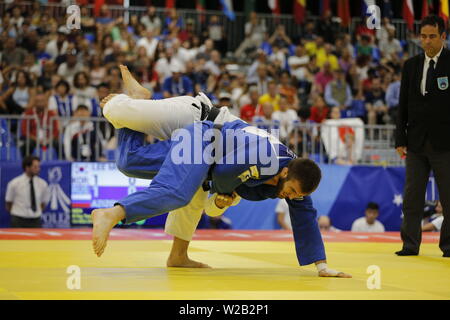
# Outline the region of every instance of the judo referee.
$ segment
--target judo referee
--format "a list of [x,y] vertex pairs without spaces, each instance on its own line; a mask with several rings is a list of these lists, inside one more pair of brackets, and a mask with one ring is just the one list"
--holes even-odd
[[[106,209],[98,209],[93,212],[93,244],[95,253],[99,256],[103,253],[110,230],[120,221],[130,223],[182,208],[189,204],[200,188],[209,189],[215,194],[229,194],[233,200],[235,194],[249,200],[257,201],[269,198],[285,198],[289,204],[297,255],[300,265],[315,263],[320,276],[352,277],[344,273],[327,268],[324,246],[316,220],[316,212],[308,195],[314,191],[320,181],[321,175],[320,170],[314,162],[307,159],[298,159],[293,152],[268,133],[251,126],[239,119],[234,120],[218,125],[214,123],[224,108],[216,110],[201,102],[198,109],[194,103],[194,109],[185,104],[184,109],[200,111],[200,119],[205,121],[191,124],[168,140],[149,145],[144,145],[142,132],[165,138],[172,128],[172,124],[180,121],[167,117],[169,123],[165,123],[165,116],[161,114],[147,119],[119,111],[128,108],[132,108],[147,102],[147,112],[151,112],[154,101],[136,100],[122,94],[110,97],[103,103],[105,116],[119,129],[119,142],[120,156],[117,162],[118,168],[127,175],[154,179],[148,189],[134,193],[119,201],[114,208]],[[234,133],[233,148],[228,148],[229,141],[226,137],[230,131]],[[166,102],[166,109],[175,105],[170,98],[158,102],[160,106]],[[130,121],[132,129],[141,129],[142,133],[125,127],[124,121],[128,121],[129,116],[136,121]],[[204,153],[212,147],[215,151],[222,150],[224,154]],[[205,139],[204,133],[214,129],[215,133]],[[179,162],[176,156],[182,149],[183,161]],[[148,124],[140,128],[137,124],[146,120]],[[195,157],[201,153],[200,160]],[[240,162],[235,159],[246,159]],[[140,112],[138,106],[136,112]]]

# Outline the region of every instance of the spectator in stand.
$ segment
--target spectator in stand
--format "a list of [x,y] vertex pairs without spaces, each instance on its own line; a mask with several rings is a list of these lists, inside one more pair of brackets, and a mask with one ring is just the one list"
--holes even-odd
[[[26,118],[22,120],[21,125],[22,140],[21,152],[23,157],[33,154],[37,146],[43,151],[45,151],[52,146],[57,157],[58,156],[59,138],[59,125],[56,112],[48,109],[48,99],[46,95],[38,92],[35,97],[33,106],[25,111],[24,115]],[[28,119],[28,115],[33,118]]]
[[158,45],[158,41],[160,41],[154,35],[154,31],[150,29],[146,29],[146,36],[141,38],[141,39],[137,42],[136,47],[143,47],[147,50],[147,55],[150,59],[154,59],[156,49]]
[[310,61],[310,57],[306,54],[306,50],[302,44],[296,46],[295,50],[295,54],[289,57],[288,59],[288,63],[291,73],[298,81],[302,81],[305,80],[308,71],[307,71],[306,67]]
[[216,15],[212,15],[209,20],[209,22],[207,26],[207,38],[211,39],[214,43],[214,47],[223,55],[225,55],[227,51],[226,34],[223,26],[221,22],[220,24],[219,17]]
[[325,90],[326,85],[335,78],[332,72],[330,64],[327,61],[323,66],[320,72],[317,73],[314,78],[314,90],[316,93],[323,94]]
[[173,64],[170,69],[172,75],[164,80],[163,89],[164,98],[174,97],[175,96],[190,95],[192,96],[194,92],[192,81],[187,77],[182,74],[181,66]]
[[156,15],[156,10],[154,6],[150,6],[147,10],[147,13],[140,18],[140,22],[145,25],[146,29],[152,31],[161,30],[162,25],[161,23],[161,19],[157,16]]
[[319,36],[323,37],[324,41],[328,43],[334,43],[339,30],[339,25],[335,22],[333,20],[333,15],[331,11],[332,10],[326,10],[324,13],[317,26],[317,32]]
[[321,231],[332,232],[339,232],[342,231],[338,229],[333,226],[329,217],[325,215],[322,215],[318,217],[318,224]]
[[292,78],[289,73],[288,71],[282,71],[279,77],[280,84],[278,90],[279,93],[287,98],[287,102],[290,109],[299,110],[300,106],[300,105],[298,97],[297,90],[292,84]]
[[98,55],[94,55],[91,57],[90,64],[89,72],[90,84],[92,86],[97,86],[104,81],[104,79],[106,76],[106,68],[102,65],[102,61],[100,56]]
[[317,59],[316,63],[319,68],[323,67],[325,63],[329,63],[331,70],[336,71],[339,67],[339,63],[338,59],[332,52],[332,45],[328,43],[327,43],[323,45],[324,50],[318,51],[316,55]]
[[311,112],[310,119],[316,123],[320,123],[327,118],[330,111],[330,109],[326,104],[325,100],[324,99],[321,95],[317,95],[314,104],[311,108]]
[[293,109],[289,109],[289,106],[287,98],[281,94],[279,104],[279,110],[273,112],[272,116],[272,120],[277,121],[279,125],[279,135],[280,139],[283,143],[287,143],[290,134],[294,128],[294,124],[298,119],[297,113]]
[[325,100],[327,104],[332,107],[338,106],[342,111],[351,106],[352,101],[352,96],[350,88],[345,79],[345,74],[342,69],[338,69],[338,70],[334,72],[334,79],[327,84],[325,88]]
[[379,124],[384,124],[389,122],[387,118],[388,114],[388,109],[385,102],[385,97],[386,95],[381,86],[381,78],[373,78],[371,88],[365,95],[365,100],[368,119],[368,124],[372,125]]
[[70,84],[72,85],[74,76],[79,72],[84,71],[83,63],[77,62],[77,53],[75,49],[73,49],[66,53],[66,62],[64,62],[58,67],[57,74],[61,76],[64,79]]
[[260,21],[256,13],[251,11],[249,21],[245,25],[245,37],[244,39],[235,52],[235,56],[239,59],[243,56],[246,56],[247,51],[255,50],[260,47],[262,42],[264,38],[264,34],[266,31],[266,27],[264,22]]
[[19,47],[18,48],[16,44],[16,40],[17,39],[9,37],[6,41],[4,45],[2,54],[1,59],[2,63],[6,65],[11,66],[19,67],[23,65],[24,63],[27,52],[23,48]]
[[250,103],[245,105],[241,108],[240,115],[241,119],[250,123],[255,115],[257,110],[261,110],[263,108],[259,107],[258,108],[259,94],[257,88],[254,86],[250,86],[249,91]]
[[387,57],[389,59],[394,55],[400,56],[403,51],[403,49],[399,40],[395,38],[395,27],[389,27],[388,30],[388,38],[384,41],[379,43],[379,47],[383,57]]
[[277,84],[274,80],[270,80],[267,84],[267,93],[263,94],[259,99],[259,104],[262,105],[268,102],[273,106],[274,110],[275,111],[279,110],[279,106],[280,96],[278,92],[278,89]]
[[93,122],[88,119],[91,115],[89,108],[85,105],[80,104],[74,112],[74,117],[79,119],[73,119],[66,127],[64,131],[64,148],[65,158],[69,161],[94,161],[99,160],[102,155],[102,151],[100,139],[97,137],[97,133]]
[[[20,70],[15,73],[16,80],[8,90],[0,96],[0,109],[0,113],[13,114],[22,114],[26,109],[30,108],[33,102],[33,98],[36,92],[35,88],[34,88],[27,72]],[[4,108],[1,108],[2,104]]]
[[386,91],[386,97],[385,97],[387,108],[388,106],[388,112],[390,120],[390,122],[395,124],[396,122],[400,95],[401,73],[395,73],[394,76],[394,81],[390,83]]
[[5,199],[6,205],[6,211],[10,213],[10,226],[13,228],[41,228],[42,224],[41,220],[42,212],[50,199],[50,194],[47,182],[38,176],[40,172],[40,158],[33,156],[26,156],[22,162],[22,166],[24,173],[10,181],[7,186]]
[[84,105],[90,107],[90,112],[93,112],[91,104],[92,99],[96,99],[96,89],[90,85],[90,80],[86,72],[82,71],[75,74],[74,79],[74,87],[73,94],[76,99],[77,103],[75,108],[79,105]]
[[64,28],[59,28],[57,33],[57,37],[49,42],[47,44],[45,48],[45,52],[48,53],[53,61],[59,56],[60,56],[66,53],[69,47],[69,43],[67,40],[67,30]]
[[376,219],[379,215],[379,205],[374,202],[369,202],[365,211],[365,216],[357,219],[353,222],[351,230],[353,232],[384,232],[385,228],[381,222]]
[[55,94],[50,97],[48,104],[48,109],[53,112],[62,117],[68,117],[72,116],[75,110],[79,103],[78,102],[77,97],[70,93],[71,90],[70,85],[66,80],[60,80],[56,85],[55,90]]

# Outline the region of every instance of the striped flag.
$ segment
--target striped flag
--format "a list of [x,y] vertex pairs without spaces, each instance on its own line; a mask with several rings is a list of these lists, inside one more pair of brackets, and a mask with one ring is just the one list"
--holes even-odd
[[448,26],[447,25],[449,18],[449,9],[448,0],[440,0],[440,3],[439,16],[443,18],[446,26]]
[[293,9],[295,21],[297,24],[301,24],[305,21],[306,13],[306,0],[294,0],[294,11]]
[[279,15],[280,13],[279,0],[268,0],[268,5],[274,15]]
[[175,4],[176,0],[166,0],[165,3],[165,7],[168,9],[175,8]]
[[196,0],[196,9],[200,14],[200,20],[202,24],[205,20],[205,16],[204,14],[205,8],[205,1],[207,0]]
[[220,0],[221,6],[222,4],[222,9],[225,15],[231,20],[235,20],[235,14],[234,12],[232,0]]
[[350,23],[350,13],[349,0],[338,0],[338,15],[341,19],[341,25],[344,27],[348,27]]
[[413,4],[412,0],[405,0],[403,4],[403,17],[407,24],[407,26],[409,30],[413,30],[414,18],[414,11]]
[[320,16],[324,16],[326,11],[330,10],[330,1],[328,0],[320,0]]
[[422,19],[430,14],[430,10],[433,10],[433,1],[431,0],[423,0],[422,7],[422,12],[421,17]]

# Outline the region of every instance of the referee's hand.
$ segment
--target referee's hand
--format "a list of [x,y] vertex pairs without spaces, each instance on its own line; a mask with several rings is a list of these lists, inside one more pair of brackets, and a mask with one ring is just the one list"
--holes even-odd
[[398,153],[401,158],[405,158],[407,153],[407,147],[405,146],[400,146],[396,148],[397,153]]

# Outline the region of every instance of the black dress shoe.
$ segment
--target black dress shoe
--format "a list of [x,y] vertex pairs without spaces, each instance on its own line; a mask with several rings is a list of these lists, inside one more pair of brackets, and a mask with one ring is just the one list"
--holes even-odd
[[396,252],[395,253],[399,256],[417,256],[418,254],[419,253],[410,250],[404,249],[401,250]]
[[443,257],[450,257],[450,252],[444,252]]

